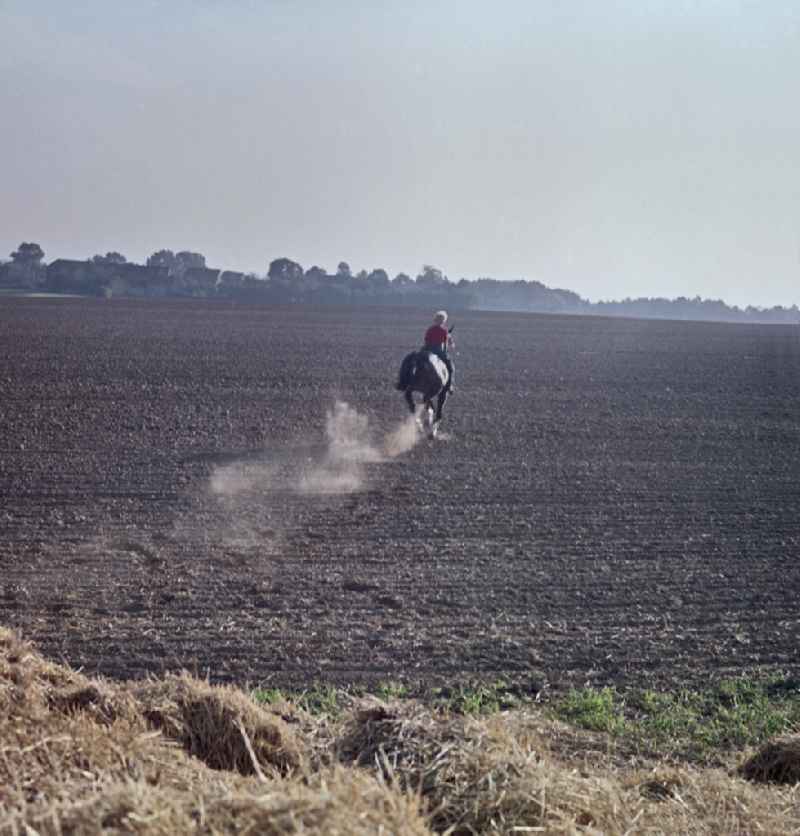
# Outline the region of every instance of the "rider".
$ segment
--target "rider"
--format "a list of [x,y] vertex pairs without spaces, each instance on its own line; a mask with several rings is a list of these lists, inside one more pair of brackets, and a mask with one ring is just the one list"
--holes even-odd
[[451,394],[454,390],[454,367],[452,359],[448,355],[448,349],[455,347],[453,339],[445,324],[448,316],[446,311],[442,310],[435,313],[434,322],[427,330],[424,337],[424,350],[431,352],[443,360],[448,370],[449,377],[446,389]]

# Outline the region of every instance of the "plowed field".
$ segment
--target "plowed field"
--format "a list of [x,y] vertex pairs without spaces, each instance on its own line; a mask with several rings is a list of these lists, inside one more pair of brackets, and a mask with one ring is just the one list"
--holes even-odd
[[220,680],[278,685],[406,680],[430,684],[502,676],[534,691],[578,685],[696,684],[714,676],[761,668],[797,672],[800,629],[800,329],[480,313],[456,316],[457,384],[439,440],[412,442],[401,396],[391,387],[401,357],[421,339],[430,311],[237,307],[200,302],[134,302],[5,298],[0,306],[0,623],[19,628],[48,655],[95,673],[124,678],[184,668]]

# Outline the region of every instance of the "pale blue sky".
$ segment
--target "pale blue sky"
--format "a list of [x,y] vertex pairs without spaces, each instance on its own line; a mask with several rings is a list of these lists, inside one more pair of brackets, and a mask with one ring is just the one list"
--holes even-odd
[[167,2],[0,0],[0,252],[4,256],[24,240],[38,240],[50,257],[84,257],[114,249],[139,262],[159,247],[200,250],[211,265],[265,272],[270,258],[286,256],[333,270],[342,258],[354,267],[414,273],[430,262],[452,277],[529,278],[574,290],[590,299],[701,294],[739,304],[767,305],[800,302],[800,6],[793,0],[539,2],[535,0],[393,2],[285,0],[174,0]]

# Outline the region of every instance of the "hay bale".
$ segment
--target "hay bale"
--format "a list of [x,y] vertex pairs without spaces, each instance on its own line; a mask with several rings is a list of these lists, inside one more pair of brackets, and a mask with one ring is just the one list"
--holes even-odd
[[139,715],[134,699],[121,687],[101,679],[90,679],[64,665],[57,664],[45,659],[28,643],[11,631],[0,629],[0,708],[6,713],[42,714],[51,711],[66,715],[84,711],[98,723],[108,725],[124,717],[132,721]]
[[403,836],[432,836],[420,808],[420,799],[415,795],[390,786],[362,771],[337,767],[312,775],[303,783],[286,779],[277,781],[258,794],[237,794],[215,804],[206,802],[206,821],[212,832],[235,833],[244,832],[280,836],[291,834],[305,834],[316,836],[368,836],[381,833]]
[[18,662],[21,655],[30,651],[30,646],[23,642],[17,633],[7,628],[0,626],[0,666],[13,664]]
[[5,825],[10,833],[33,833],[56,836],[67,833],[91,836],[109,833],[134,833],[151,836],[197,832],[197,821],[192,819],[192,807],[184,793],[178,793],[141,781],[107,780],[87,787],[65,785],[61,794],[50,799],[39,799],[23,805],[4,820],[0,814],[0,833]]
[[340,768],[323,772],[305,782],[289,779],[277,779],[266,787],[256,787],[220,778],[201,778],[190,788],[175,789],[138,781],[115,781],[93,786],[88,794],[79,799],[64,795],[53,802],[28,804],[7,820],[0,811],[0,832],[9,824],[9,832],[26,832],[25,827],[42,834],[79,833],[86,836],[111,832],[139,834],[143,836],[169,836],[176,833],[208,833],[223,834],[256,833],[267,836],[371,836],[380,832],[400,836],[431,836],[415,797],[390,788],[365,773]]
[[82,712],[99,724],[110,725],[123,718],[135,723],[143,725],[139,704],[126,690],[100,679],[81,681],[61,689],[53,689],[46,694],[48,706],[53,710],[67,715]]
[[371,699],[358,705],[346,722],[338,747],[339,755],[344,762],[375,769],[383,779],[409,791],[419,792],[426,803],[431,828],[456,834],[519,832],[519,828],[535,828],[550,832],[568,832],[572,829],[589,828],[615,833],[620,828],[625,809],[618,786],[604,778],[585,776],[550,761],[530,721],[523,715],[497,715],[487,718],[435,715],[416,703],[383,703]]
[[142,707],[143,716],[151,727],[160,730],[166,737],[179,743],[186,751],[214,769],[235,771],[244,775],[257,774],[262,769],[275,774],[286,774],[299,769],[304,761],[299,741],[287,723],[275,715],[260,708],[244,693],[228,686],[215,686],[185,674],[149,682],[135,689],[135,695]]
[[407,783],[412,777],[421,783],[424,778],[425,767],[443,747],[456,741],[457,729],[436,722],[431,712],[415,701],[398,701],[386,703],[370,697],[356,702],[354,709],[345,721],[343,731],[336,745],[338,759],[342,762],[364,767],[377,767],[386,779],[391,780],[395,773],[404,775]]
[[739,772],[745,779],[756,782],[765,783],[795,784],[800,782],[800,734],[791,734],[771,741],[764,745],[739,768]]
[[0,628],[0,711],[7,713],[24,703],[35,703],[42,694],[37,682],[37,674],[45,662],[32,648],[15,633],[5,628]]
[[64,666],[54,664],[46,660],[28,643],[11,631],[0,629],[0,714],[23,716],[47,713],[53,706],[52,702],[58,703],[60,694],[67,691],[91,688],[90,680]]
[[[637,833],[704,834],[708,836],[726,836],[730,834],[787,834],[800,832],[800,817],[795,790],[777,786],[757,786],[748,783],[720,768],[701,768],[690,766],[655,766],[647,775],[638,770],[619,774],[628,805],[628,820],[625,828]],[[651,795],[650,790],[656,786],[661,788]]]

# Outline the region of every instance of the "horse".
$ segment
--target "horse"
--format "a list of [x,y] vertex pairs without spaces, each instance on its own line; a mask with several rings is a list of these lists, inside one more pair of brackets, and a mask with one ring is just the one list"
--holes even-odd
[[[442,415],[443,408],[448,396],[449,371],[443,360],[434,353],[426,350],[412,352],[405,357],[401,366],[397,389],[403,393],[412,416],[416,410],[414,391],[422,395],[423,413],[421,424],[431,439],[435,438]],[[436,406],[432,405],[436,398]]]

